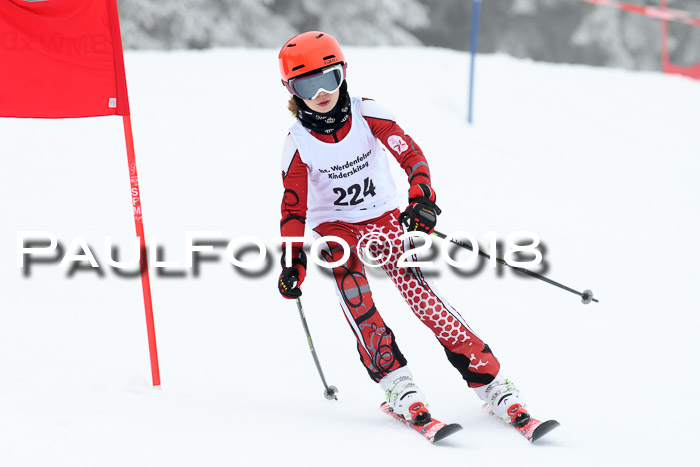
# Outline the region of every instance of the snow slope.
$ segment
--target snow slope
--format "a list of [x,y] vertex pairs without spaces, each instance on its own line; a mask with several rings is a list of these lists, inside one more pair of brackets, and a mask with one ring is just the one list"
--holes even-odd
[[[436,417],[461,423],[465,429],[440,447],[432,446],[380,412],[381,390],[367,378],[326,273],[311,267],[302,298],[316,347],[328,381],[340,389],[338,402],[326,402],[294,305],[276,293],[281,143],[292,120],[285,110],[286,91],[279,85],[275,50],[217,50],[205,52],[129,53],[126,58],[146,232],[164,247],[165,260],[184,262],[185,231],[219,231],[228,240],[240,235],[256,235],[269,246],[268,267],[251,274],[229,265],[217,247],[218,260],[203,262],[198,275],[191,269],[152,269],[152,285],[163,385],[160,391],[151,388],[140,281],[105,267],[104,238],[109,235],[125,257],[131,255],[134,232],[121,124],[117,117],[54,121],[0,119],[0,301],[0,466],[255,466],[462,465],[603,466],[676,464],[694,456],[693,443],[700,433],[693,409],[700,385],[700,318],[697,312],[700,155],[698,145],[699,82],[660,74],[535,63],[498,56],[478,57],[475,127],[465,124],[467,55],[431,48],[348,48],[350,93],[374,98],[390,109],[428,155],[442,211],[438,228],[445,233],[465,229],[486,244],[485,234],[529,230],[542,236],[548,276],[579,290],[591,288],[601,303],[583,306],[576,296],[540,282],[484,267],[479,274],[463,276],[441,264],[435,280],[441,291],[495,351],[507,375],[518,383],[535,417],[559,419],[563,426],[537,445],[530,445],[481,411],[479,402],[448,362],[431,333],[416,320],[386,277],[371,274],[376,303],[393,330]],[[65,248],[77,235],[86,238],[102,269],[70,271],[56,262],[33,265],[29,274],[17,267],[17,231],[53,231]]]

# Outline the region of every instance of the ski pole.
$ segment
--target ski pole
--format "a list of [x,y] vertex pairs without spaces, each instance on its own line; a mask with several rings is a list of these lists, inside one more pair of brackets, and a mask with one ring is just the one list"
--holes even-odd
[[[553,280],[547,278],[539,274],[524,268],[510,265],[502,259],[497,257],[496,262],[500,264],[505,265],[519,272],[541,280],[582,297],[582,304],[588,304],[592,301],[598,303],[598,299],[594,298],[591,290],[587,289],[582,292],[577,291]],[[473,251],[473,247],[470,245],[459,240],[452,238],[450,242],[468,250]],[[448,236],[438,231],[433,231],[432,234],[442,239],[446,239]],[[491,256],[479,249],[478,254],[490,260]]]
[[324,397],[329,400],[337,400],[338,389],[334,386],[329,386],[326,381],[318,358],[313,344],[300,299],[296,297],[296,302],[304,330],[306,335],[310,350],[319,374],[325,388],[324,393]]

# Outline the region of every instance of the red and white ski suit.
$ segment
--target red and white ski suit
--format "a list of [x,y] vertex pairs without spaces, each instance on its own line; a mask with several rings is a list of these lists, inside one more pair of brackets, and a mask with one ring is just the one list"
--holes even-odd
[[[281,208],[281,236],[286,237],[303,237],[307,221],[316,238],[336,236],[347,242],[352,250],[346,263],[332,269],[336,288],[342,310],[357,339],[361,361],[374,381],[378,381],[388,373],[406,365],[406,360],[399,349],[392,331],[384,322],[375,305],[362,261],[358,255],[366,243],[358,247],[361,238],[381,238],[382,243],[371,242],[367,245],[373,257],[383,256],[383,269],[392,280],[416,316],[431,329],[445,349],[448,359],[471,387],[478,387],[491,382],[499,372],[500,364],[487,345],[474,333],[461,316],[438,292],[431,281],[422,274],[420,268],[397,268],[396,262],[406,247],[399,239],[404,230],[398,220],[399,214],[395,187],[391,181],[391,196],[386,195],[386,182],[376,183],[362,171],[386,181],[390,173],[377,174],[377,170],[388,171],[388,166],[375,162],[368,166],[365,160],[371,150],[342,143],[347,136],[349,141],[363,141],[371,146],[378,139],[407,174],[409,184],[430,184],[429,166],[419,146],[401,128],[390,113],[372,100],[352,98],[352,116],[339,130],[329,135],[308,131],[297,122],[285,141],[282,162],[284,193]],[[322,258],[331,263],[343,256],[342,246],[329,240],[322,249]],[[365,182],[343,187],[343,177],[348,177],[348,184],[356,179]],[[325,158],[334,161],[332,165],[322,166]],[[327,144],[313,146],[316,141]],[[295,243],[295,247],[302,248],[302,243]],[[382,153],[373,156],[387,157]]]

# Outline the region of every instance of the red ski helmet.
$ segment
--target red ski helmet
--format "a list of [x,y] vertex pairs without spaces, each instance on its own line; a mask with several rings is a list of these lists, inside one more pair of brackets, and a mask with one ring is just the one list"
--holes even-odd
[[309,31],[295,36],[286,42],[281,49],[278,57],[282,83],[287,87],[290,80],[313,71],[341,63],[345,67],[344,55],[336,39],[329,34],[318,31]]

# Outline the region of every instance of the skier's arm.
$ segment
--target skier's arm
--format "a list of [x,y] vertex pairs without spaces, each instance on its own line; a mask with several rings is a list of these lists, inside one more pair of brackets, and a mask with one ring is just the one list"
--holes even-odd
[[422,151],[415,141],[397,124],[392,114],[372,100],[364,99],[362,105],[363,116],[368,123],[375,137],[383,143],[396,159],[407,174],[410,187],[408,193],[409,205],[400,215],[401,222],[406,224],[409,231],[421,231],[429,234],[433,231],[437,221],[437,217],[441,212],[440,208],[435,204],[436,198],[435,193],[430,185],[430,173],[428,165]]
[[[308,171],[306,165],[302,162],[295,144],[291,136],[287,136],[283,150],[282,165],[282,175],[284,190],[281,206],[280,232],[282,237],[304,237],[307,205]],[[303,242],[293,242],[293,248],[303,248]]]
[[[284,144],[282,163],[282,173],[284,192],[281,207],[280,233],[282,237],[304,237],[307,206],[307,190],[308,184],[307,167],[301,160],[297,149],[289,135]],[[304,280],[306,273],[306,257],[303,251],[303,242],[293,242],[291,250],[291,267],[287,267],[285,259],[286,249],[284,245],[281,263],[283,268],[278,281],[278,289],[283,296],[290,299],[297,298],[301,295],[300,287]]]
[[362,115],[368,123],[374,136],[380,140],[399,163],[408,176],[409,185],[424,184],[430,184],[430,170],[423,152],[414,140],[397,124],[393,114],[371,99],[364,99],[362,103]]

